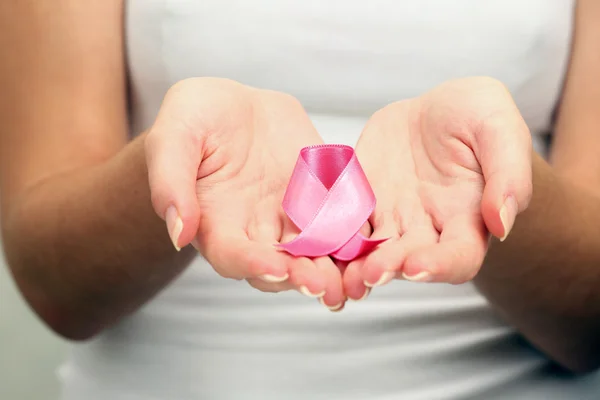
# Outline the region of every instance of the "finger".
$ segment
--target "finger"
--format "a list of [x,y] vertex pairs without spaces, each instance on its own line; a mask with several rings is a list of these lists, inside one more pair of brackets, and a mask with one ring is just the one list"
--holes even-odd
[[349,261],[343,261],[335,259],[331,259],[339,270],[342,275],[343,276],[349,264]]
[[[370,288],[365,286],[362,277],[361,271],[364,261],[364,257],[359,257],[361,258],[348,262],[336,261],[336,264],[342,275],[342,280],[344,291],[347,297],[355,301],[364,300],[370,292]],[[360,228],[360,233],[367,237],[371,237],[373,234],[373,229],[370,222],[368,221]]]
[[[255,213],[253,217],[255,219],[247,226],[247,233],[250,240],[267,244],[274,244],[278,242],[282,232],[282,225],[281,218],[275,213],[270,211],[261,213]],[[275,277],[266,275],[258,278],[252,278],[246,279],[249,284],[256,289],[264,292],[275,293],[297,289],[297,287],[293,284],[289,278],[284,281]],[[290,260],[286,260],[289,266]]]
[[358,301],[366,299],[370,293],[371,289],[370,287],[365,286],[362,271],[361,271],[364,264],[364,257],[362,257],[349,263],[343,274],[343,278],[344,290],[346,294],[351,300]]
[[254,214],[251,216],[252,220],[247,227],[247,234],[250,239],[255,241],[272,244],[279,243],[283,233],[283,228],[284,222],[282,221],[285,216],[281,213],[274,212],[273,210],[277,208],[279,204],[272,204],[268,203],[262,210],[253,210]]
[[314,262],[318,269],[325,278],[326,282],[325,291],[325,295],[319,298],[319,301],[331,311],[340,311],[343,307],[346,299],[344,293],[341,271],[329,257],[319,257],[314,259]]
[[[503,241],[509,233],[518,214],[527,208],[532,195],[532,145],[531,136],[527,126],[515,105],[505,112],[500,113],[484,120],[476,138],[475,152],[481,165],[485,180],[485,186],[482,199],[481,210],[488,230]],[[513,102],[509,97],[508,101]]]
[[327,286],[327,281],[323,273],[319,271],[314,261],[305,257],[293,257],[286,254],[285,256],[288,267],[289,278],[283,281],[269,275],[251,279],[247,279],[250,285],[264,292],[279,292],[291,290],[296,290],[308,297],[320,299],[325,295]]
[[367,287],[374,287],[381,286],[386,284],[396,277],[401,270],[407,255],[419,248],[437,243],[439,235],[433,226],[430,221],[423,221],[423,225],[414,227],[409,229],[400,237],[396,237],[385,242],[365,258],[364,265],[362,269],[362,276],[364,283]]
[[488,234],[482,217],[478,214],[464,214],[453,217],[444,226],[439,243],[419,249],[407,255],[402,272],[403,279],[418,282],[443,282],[455,284],[463,283],[472,279],[479,270],[486,254],[488,243]]
[[259,278],[270,283],[279,283],[288,279],[290,275],[289,269],[291,257],[275,248],[272,244],[249,240],[243,232],[236,233],[232,230],[226,230],[222,228],[225,232],[218,231],[212,234],[199,238],[200,251],[222,277],[236,279],[242,279]]
[[172,241],[177,250],[190,243],[198,229],[200,211],[196,194],[196,180],[198,171],[203,155],[201,135],[190,130],[179,121],[176,120],[162,107],[155,123],[145,138],[145,149],[152,204],[157,215],[166,220],[167,228]]
[[389,238],[387,241],[381,244],[373,251],[367,255],[353,262],[351,273],[359,272],[363,285],[358,285],[350,280],[353,276],[352,274],[348,279],[348,285],[356,286],[353,288],[349,288],[354,296],[358,290],[364,295],[363,286],[370,288],[387,284],[393,278],[394,272],[388,273],[386,266],[389,260],[385,260],[385,255],[390,244],[400,238],[399,231],[393,212],[375,212],[372,218],[372,223],[373,231],[371,238],[375,239],[384,238]]
[[[313,298],[320,298],[325,295],[327,287],[327,276],[318,268],[314,261],[306,257],[295,257],[288,254],[289,260],[290,283],[294,285],[300,293]],[[284,217],[283,224],[283,232],[280,242],[285,243],[291,241],[296,237],[299,231],[287,217]]]
[[[289,261],[290,268],[289,270],[290,278],[283,282],[274,282],[261,278],[257,278],[247,279],[248,283],[255,288],[261,291],[274,293],[292,290],[296,290],[308,297],[316,298],[332,311],[339,311],[343,306],[343,291],[336,288],[335,281],[341,282],[341,276],[339,271],[320,271],[319,275],[325,275],[325,280],[316,273],[318,269],[316,262],[304,257],[300,257]],[[323,297],[327,294],[328,298],[327,303],[323,303]],[[319,260],[322,268],[324,267],[323,260]],[[328,287],[333,294],[327,292]],[[328,283],[329,279],[333,283]],[[338,282],[337,286],[342,286]]]
[[400,238],[393,238],[382,244],[375,250],[365,258],[361,271],[361,277],[365,286],[372,288],[385,285],[395,278],[397,274],[401,269],[408,252],[414,250],[420,243],[409,233],[407,233]]
[[291,259],[289,263],[290,278],[289,281],[298,291],[308,297],[319,299],[325,295],[327,286],[327,277],[317,267],[314,261],[306,257],[299,257],[289,256]]

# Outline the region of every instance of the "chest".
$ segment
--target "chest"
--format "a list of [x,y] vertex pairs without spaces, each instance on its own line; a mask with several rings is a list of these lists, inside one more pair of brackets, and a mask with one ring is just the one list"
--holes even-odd
[[237,0],[127,0],[127,43],[134,96],[144,120],[152,118],[166,89],[177,80],[192,76],[217,76],[231,78],[250,85],[287,92],[299,98],[309,112],[346,115],[368,115],[389,102],[417,95],[442,81],[462,76],[487,75],[502,80],[512,92],[532,131],[536,132],[548,129],[553,109],[559,96],[569,55],[574,0],[493,0],[483,1],[461,0],[312,0],[296,1],[274,0],[247,1]]

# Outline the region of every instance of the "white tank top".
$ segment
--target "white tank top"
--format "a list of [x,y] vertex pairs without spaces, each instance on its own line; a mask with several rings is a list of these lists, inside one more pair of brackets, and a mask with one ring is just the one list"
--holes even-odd
[[[245,283],[220,278],[199,256],[178,279],[132,316],[87,343],[73,345],[70,358],[60,371],[65,400],[174,400],[234,399],[289,400],[311,399],[342,400],[589,399],[600,397],[600,382],[596,376],[576,379],[561,375],[544,356],[532,349],[516,331],[499,320],[472,285],[415,284],[399,280],[374,291],[366,301],[348,304],[343,312],[334,315],[316,302],[295,292],[273,295],[257,292]],[[417,95],[446,80],[462,76],[487,75],[498,78],[510,88],[542,152],[540,136],[551,129],[552,112],[558,100],[569,56],[574,0],[405,0],[254,0],[130,0],[126,2],[126,44],[132,91],[132,133],[138,133],[152,124],[166,89],[178,80],[194,76],[223,76],[254,86],[289,92],[301,100],[326,142],[354,144],[369,115],[389,102]]]

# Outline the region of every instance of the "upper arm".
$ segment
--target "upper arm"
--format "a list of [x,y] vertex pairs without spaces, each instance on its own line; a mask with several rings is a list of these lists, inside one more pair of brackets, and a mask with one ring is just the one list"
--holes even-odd
[[596,189],[600,189],[600,1],[594,0],[578,0],[575,16],[575,27],[571,58],[563,96],[560,106],[551,158],[552,163],[558,172],[585,183]]
[[123,9],[122,0],[83,1],[79,0],[3,0],[0,5],[0,141],[0,203],[4,212],[10,205],[11,199],[47,177],[100,162],[115,153],[125,144],[127,136],[126,105],[126,90],[123,43]]

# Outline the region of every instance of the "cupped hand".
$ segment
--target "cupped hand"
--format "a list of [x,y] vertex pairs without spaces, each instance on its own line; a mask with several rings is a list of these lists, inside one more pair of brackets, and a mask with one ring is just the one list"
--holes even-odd
[[300,233],[283,212],[281,202],[301,147],[323,143],[302,106],[291,96],[276,92],[252,88],[229,80],[209,78],[194,78],[179,82],[168,91],[156,120],[146,137],[146,151],[153,205],[158,215],[166,220],[168,230],[177,249],[192,242],[222,277],[246,280],[261,291],[281,291],[294,289],[316,298],[331,309],[340,309],[345,301],[341,273],[329,257],[316,258],[294,257],[276,248],[277,243],[288,242]]
[[518,214],[527,207],[532,193],[531,168],[532,146],[529,131],[507,89],[499,82],[490,78],[466,78],[445,83],[420,97],[392,104],[378,111],[367,124],[357,144],[356,152],[377,197],[377,207],[370,220],[374,238],[391,238],[370,254],[349,264],[344,274],[344,287],[349,298],[360,299],[373,287],[384,284],[395,278],[424,282],[462,283],[474,278],[483,262],[491,234],[503,240],[508,234]]

